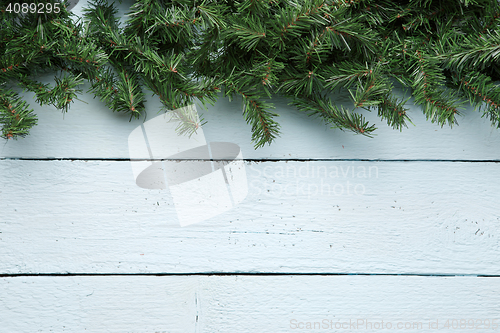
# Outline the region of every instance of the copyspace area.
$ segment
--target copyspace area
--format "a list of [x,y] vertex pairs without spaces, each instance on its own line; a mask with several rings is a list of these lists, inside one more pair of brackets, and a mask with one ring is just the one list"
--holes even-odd
[[[242,116],[241,100],[230,102],[223,98],[207,109],[196,106],[207,122],[202,128],[206,142],[231,142],[241,148],[245,184],[244,199],[202,222],[180,226],[176,193],[167,183],[165,190],[138,187],[130,160],[130,134],[144,122],[112,112],[90,94],[84,94],[64,116],[52,107],[31,104],[40,121],[28,137],[2,144],[0,151],[0,332],[324,332],[369,332],[500,331],[500,130],[493,128],[490,121],[468,107],[453,129],[428,122],[420,109],[409,102],[412,125],[400,132],[389,127],[374,113],[364,112],[367,120],[377,125],[376,137],[369,138],[328,128],[320,120],[306,116],[280,98],[274,99],[283,135],[270,146],[255,150],[251,142],[251,129]],[[156,96],[147,98],[148,120],[156,116],[161,104]],[[162,161],[182,166],[186,161],[173,158]],[[348,95],[338,95],[337,104],[349,103]],[[118,5],[121,13],[126,13],[130,0]],[[226,176],[229,190],[234,195],[229,170]],[[73,12],[79,14],[86,1],[81,1]]]

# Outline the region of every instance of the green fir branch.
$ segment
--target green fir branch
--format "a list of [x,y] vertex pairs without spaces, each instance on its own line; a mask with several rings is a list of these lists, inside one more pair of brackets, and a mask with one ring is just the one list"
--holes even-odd
[[478,72],[474,72],[467,74],[460,74],[454,73],[454,82],[458,87],[459,92],[468,99],[475,109],[483,110],[483,116],[487,116],[494,125],[498,128],[500,128],[500,84],[492,82],[491,77]]
[[24,137],[28,134],[30,129],[37,124],[37,117],[33,114],[33,110],[29,109],[29,105],[16,93],[10,90],[4,92],[0,90],[0,115],[1,137],[5,139],[16,139],[19,137]]
[[[387,0],[270,0],[202,1],[182,0],[170,1],[136,0],[128,12],[125,24],[121,24],[115,2],[91,0],[82,20],[75,20],[64,8],[59,15],[31,13],[20,15],[7,12],[4,2],[0,3],[0,91],[3,101],[3,134],[5,138],[26,135],[37,118],[25,112],[20,123],[9,113],[8,104],[24,111],[27,106],[8,89],[13,84],[35,94],[35,101],[41,105],[50,104],[65,112],[80,92],[79,86],[87,80],[91,86],[89,92],[103,101],[111,110],[128,113],[133,118],[145,113],[144,88],[159,96],[164,112],[182,108],[197,101],[213,103],[220,96],[242,96],[244,105],[243,116],[249,125],[256,148],[272,142],[280,133],[269,99],[278,94],[288,96],[299,109],[321,117],[333,127],[371,136],[375,129],[361,114],[336,106],[323,95],[344,88],[349,92],[355,108],[378,109],[378,116],[399,131],[410,121],[404,101],[391,95],[393,78],[412,90],[412,96],[428,119],[441,125],[457,123],[462,102],[466,98],[498,127],[500,97],[496,81],[500,81],[500,3],[496,0],[391,1]],[[43,74],[63,71],[64,75],[56,78],[56,84],[41,83],[33,79]],[[178,130],[187,134],[189,127]]]
[[310,116],[315,115],[319,116],[328,124],[329,124],[334,128],[351,131],[357,134],[361,134],[370,137],[372,132],[376,129],[375,125],[370,125],[365,119],[363,115],[349,111],[342,106],[340,108],[333,104],[325,96],[315,95],[314,97],[300,96],[295,97],[291,104],[295,106],[300,110],[307,112]]

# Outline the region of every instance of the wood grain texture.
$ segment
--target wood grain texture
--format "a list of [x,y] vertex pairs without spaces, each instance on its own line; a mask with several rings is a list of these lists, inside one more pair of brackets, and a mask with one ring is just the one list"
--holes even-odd
[[[458,119],[460,125],[453,128],[441,127],[426,120],[420,107],[414,106],[413,98],[408,101],[409,115],[414,124],[400,132],[391,128],[373,112],[360,111],[372,123],[378,127],[374,139],[328,128],[321,120],[309,117],[295,108],[287,105],[290,101],[277,97],[272,100],[276,107],[275,111],[279,116],[278,120],[282,127],[282,134],[273,145],[255,150],[251,141],[251,128],[243,119],[241,99],[230,102],[222,96],[215,105],[204,109],[198,105],[198,110],[208,122],[203,128],[208,142],[234,142],[242,148],[244,158],[255,159],[427,159],[454,160],[500,160],[500,130],[492,127],[491,122],[469,107],[462,111],[463,116]],[[39,118],[39,124],[31,130],[31,134],[26,139],[12,140],[0,148],[0,157],[44,158],[48,157],[77,158],[129,158],[127,139],[134,128],[141,125],[144,119],[129,121],[129,116],[113,112],[91,94],[84,94],[79,97],[82,101],[75,100],[68,113],[64,115],[51,106],[40,107],[34,102],[32,93],[25,93],[26,100],[30,102]],[[148,93],[146,108],[147,112],[146,119],[154,118],[162,107],[158,97]],[[116,3],[119,18],[123,24],[127,18],[128,8],[133,4],[133,0],[125,0],[121,3]],[[336,105],[353,106],[348,93],[332,95]],[[77,17],[81,17],[83,8],[87,6],[87,0],[81,0],[72,11]],[[40,82],[49,83],[54,81],[52,75],[37,78]],[[393,90],[400,98],[405,95],[400,87]],[[85,92],[90,85],[86,84],[82,86]]]
[[[376,116],[376,112],[364,112],[368,121],[378,126],[374,139],[329,128],[319,119],[312,118],[290,106],[285,99],[273,98],[282,128],[282,135],[271,145],[255,150],[251,141],[251,132],[242,115],[242,106],[238,99],[232,102],[222,98],[213,106],[209,106],[207,110],[197,107],[198,111],[208,122],[203,128],[207,141],[232,142],[238,144],[242,150],[244,159],[410,159],[475,160],[500,160],[500,130],[493,128],[487,118],[481,118],[480,112],[467,108],[459,122],[459,126],[443,128],[426,120],[420,108],[412,105],[412,99],[408,103],[411,117],[415,125],[410,125],[401,132],[393,129]],[[129,117],[123,114],[114,113],[89,94],[81,96],[88,104],[76,101],[65,115],[50,107],[42,107],[32,104],[39,119],[39,124],[31,130],[31,134],[23,139],[11,140],[0,148],[0,157],[44,158],[48,157],[79,158],[129,158],[127,139],[132,130],[141,125],[144,119],[129,121]],[[153,119],[162,107],[157,97],[148,97],[147,108],[147,119]],[[351,105],[347,95],[341,94],[336,97],[336,104]],[[28,93],[28,100],[32,100]]]
[[[40,120],[28,137],[0,145],[0,259],[0,333],[25,332],[208,332],[300,332],[401,331],[396,324],[423,323],[404,332],[433,332],[428,323],[438,321],[442,330],[447,320],[475,320],[475,328],[485,332],[498,332],[476,322],[500,318],[500,207],[500,151],[500,131],[468,106],[454,129],[430,123],[410,98],[410,116],[415,124],[400,132],[390,128],[372,112],[363,114],[379,128],[372,139],[332,129],[292,107],[282,98],[273,99],[283,132],[273,145],[256,150],[252,147],[250,127],[243,119],[240,99],[230,102],[223,98],[206,110],[198,105],[198,111],[208,122],[203,129],[207,142],[231,142],[240,146],[244,158],[263,162],[244,162],[248,195],[239,205],[203,222],[180,227],[171,189],[154,190],[137,187],[130,162],[116,159],[129,159],[128,137],[143,122],[109,110],[90,94],[84,94],[65,115],[50,107],[39,107],[32,101],[33,94],[26,94]],[[147,121],[156,116],[161,104],[157,97],[147,97]],[[133,0],[124,0],[118,7],[122,23]],[[333,96],[337,105],[352,106],[346,93]],[[336,323],[365,321],[354,329],[335,327]],[[80,274],[76,276],[6,276],[10,274]],[[94,275],[113,274],[183,273],[187,275]],[[73,12],[79,16],[87,0],[81,0]],[[366,325],[384,321],[386,330]],[[322,323],[322,329],[307,329],[307,324]],[[241,275],[237,273],[273,273],[282,275]],[[226,276],[202,275],[216,272],[231,273]],[[47,83],[53,80],[52,76],[36,78]],[[458,326],[453,332],[471,332]],[[324,329],[324,320],[334,325]],[[292,161],[309,158],[317,161]],[[448,162],[457,160],[482,162]]]
[[464,274],[500,274],[499,208],[500,168],[499,163],[415,162],[266,162],[245,164],[249,194],[238,206],[200,223],[180,228],[170,190],[149,190],[136,187],[129,162],[107,161],[26,161],[0,160],[0,209],[2,213],[0,224],[1,273],[45,273],[236,272],[250,272]]
[[[441,331],[448,320],[475,320],[500,322],[500,278],[373,276],[134,276],[80,276],[76,277],[21,277],[0,279],[1,298],[0,331],[5,332],[132,332],[136,333],[171,332],[250,332],[350,332],[354,331],[379,332],[401,331],[418,332],[433,332],[438,330],[429,328],[429,322],[437,322]],[[340,329],[334,327],[350,321],[356,323],[358,328]],[[321,323],[321,329],[306,329],[308,323]],[[487,329],[483,324],[481,332],[496,332],[499,330]],[[474,330],[457,328],[452,332],[469,332]],[[412,325],[407,329],[396,329],[398,325]],[[383,320],[385,329],[375,329]],[[393,328],[387,330],[389,323]]]

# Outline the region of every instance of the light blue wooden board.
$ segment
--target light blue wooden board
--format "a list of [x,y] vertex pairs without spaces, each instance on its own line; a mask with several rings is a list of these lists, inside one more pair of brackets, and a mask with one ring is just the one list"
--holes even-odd
[[[459,329],[460,321],[474,320],[474,326],[484,332],[497,332],[498,329],[485,329],[486,320],[499,322],[500,278],[372,276],[216,276],[79,276],[75,277],[25,277],[0,279],[1,332],[29,333],[34,332],[129,332],[140,333],[163,332],[177,333],[194,332],[243,332],[354,332],[433,332],[439,330],[429,329],[429,322],[438,324],[442,331],[448,319],[452,332],[469,332],[477,330],[468,328]],[[326,321],[332,329],[305,329],[307,323],[319,322],[322,326]],[[355,328],[335,329],[336,324],[350,321],[360,325]],[[379,325],[383,320],[385,329],[374,329]],[[407,325],[407,329],[397,329],[397,325]],[[393,329],[386,329],[389,322]]]
[[[376,111],[369,112],[361,110],[369,122],[377,126],[376,136],[372,138],[328,128],[320,119],[309,117],[295,108],[287,105],[290,101],[277,97],[272,100],[276,107],[275,112],[280,115],[277,119],[282,127],[282,134],[273,145],[256,150],[251,142],[251,127],[243,119],[241,98],[231,102],[221,97],[216,104],[205,109],[198,105],[198,110],[208,122],[203,128],[207,141],[232,142],[241,146],[244,158],[251,159],[428,159],[455,160],[500,160],[500,130],[493,128],[489,120],[481,117],[481,113],[467,106],[459,120],[459,125],[452,129],[448,126],[441,127],[426,120],[420,107],[414,105],[413,98],[408,101],[409,114],[414,124],[400,132],[391,128],[376,115]],[[84,94],[79,97],[83,102],[75,100],[69,112],[64,115],[51,106],[40,107],[36,104],[31,93],[24,94],[39,118],[39,125],[32,129],[30,136],[16,141],[12,140],[0,148],[0,157],[48,158],[129,158],[127,139],[130,133],[144,121],[156,117],[162,106],[157,96],[147,95],[147,118],[129,121],[129,117],[123,114],[113,113],[90,94]],[[347,92],[334,95],[334,103],[351,108],[352,103]],[[117,5],[122,23],[127,19],[125,14],[133,1],[127,0]],[[81,1],[72,11],[79,17],[88,1]],[[53,82],[53,77],[49,75],[37,79],[45,82]],[[398,97],[405,96],[400,87],[393,90]],[[83,86],[85,91],[90,87],[88,83]]]
[[[421,111],[410,99],[410,116],[415,124],[401,133],[390,128],[373,113],[365,112],[367,119],[379,127],[373,139],[329,129],[320,120],[308,117],[278,98],[274,99],[283,135],[271,146],[254,151],[249,127],[242,117],[241,99],[231,103],[223,98],[207,110],[197,107],[208,122],[203,128],[207,142],[231,142],[240,145],[244,159],[279,161],[245,164],[249,195],[233,209],[197,224],[180,227],[170,190],[146,190],[136,186],[129,161],[109,161],[129,158],[128,136],[143,122],[109,111],[103,104],[86,94],[81,97],[87,104],[77,101],[64,116],[53,108],[33,106],[40,119],[28,138],[8,142],[0,148],[0,274],[87,273],[183,273],[187,276],[140,276],[8,277],[0,279],[0,332],[66,331],[117,332],[293,332],[290,321],[305,322],[367,318],[397,322],[439,320],[442,326],[447,319],[500,319],[498,278],[478,278],[474,275],[500,275],[499,163],[500,131],[469,107],[459,121],[460,125],[452,129],[427,122]],[[196,272],[261,273],[352,273],[348,276],[196,276]],[[281,175],[282,170],[323,170],[339,170],[339,177]],[[332,186],[363,185],[363,194],[314,191],[326,183]],[[156,116],[161,104],[156,97],[148,97],[148,119]],[[26,161],[13,158],[99,159],[95,161]],[[377,166],[377,176],[359,177],[357,171]],[[358,273],[413,274],[421,276],[362,276]],[[428,160],[482,160],[491,162],[457,163]],[[336,103],[351,106],[346,95],[336,95]],[[321,159],[315,162],[284,162],[285,159]],[[122,19],[131,1],[118,5]],[[431,277],[435,274],[468,275],[464,277]],[[84,1],[73,11],[79,15]],[[373,160],[400,160],[393,162],[377,162]],[[424,327],[413,331],[430,331]]]
[[[415,124],[401,132],[391,128],[376,115],[376,111],[370,112],[364,111],[367,120],[378,126],[377,136],[371,138],[330,128],[319,119],[311,117],[286,104],[290,102],[282,98],[273,98],[282,128],[282,135],[271,145],[255,150],[251,138],[251,129],[243,118],[241,100],[231,102],[221,97],[217,103],[204,111],[201,105],[196,108],[208,123],[203,128],[207,142],[231,142],[239,145],[245,159],[414,159],[463,160],[500,160],[500,130],[493,128],[487,118],[481,118],[481,113],[468,106],[459,122],[459,126],[443,128],[426,120],[420,108],[408,102],[411,118]],[[130,121],[127,115],[112,112],[90,94],[84,94],[81,98],[90,104],[75,102],[65,116],[50,106],[40,107],[33,102],[32,106],[39,119],[39,124],[31,130],[31,134],[24,139],[10,140],[0,147],[0,157],[22,158],[129,158],[128,137],[132,131],[143,123],[144,119]],[[147,120],[154,118],[162,107],[156,95],[147,99]],[[346,94],[339,94],[337,104],[347,105],[351,104]],[[29,93],[27,100],[32,100]]]
[[[500,274],[500,242],[499,238],[500,212],[498,207],[500,172],[498,163],[416,162],[266,162],[245,164],[249,194],[238,206],[195,224],[181,228],[170,190],[149,190],[138,187],[135,183],[129,162],[103,161],[7,161],[0,161],[0,209],[3,213],[0,219],[0,235],[3,258],[0,262],[0,273],[60,273],[217,272],[289,272],[453,274]],[[321,172],[326,168],[339,169],[339,177]],[[358,170],[371,169],[372,173],[362,177]],[[341,173],[355,167],[356,173]]]

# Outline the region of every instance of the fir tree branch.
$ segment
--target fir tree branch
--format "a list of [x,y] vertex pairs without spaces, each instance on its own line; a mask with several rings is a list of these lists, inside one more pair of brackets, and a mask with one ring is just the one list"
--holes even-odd
[[33,80],[32,80],[25,76],[19,77],[19,85],[24,88],[25,91],[30,91],[35,93],[36,101],[38,103],[42,106],[45,104],[49,104],[64,112],[67,112],[70,104],[82,91],[83,90],[77,87],[82,84],[83,80],[80,73],[78,76],[64,74],[62,78],[56,76],[55,79],[56,84],[53,88],[48,84],[42,84]]
[[195,108],[188,106],[171,111],[171,117],[169,122],[177,122],[176,132],[180,135],[187,135],[190,137],[202,126],[206,123],[203,118],[200,119],[197,113]]
[[377,105],[381,103],[381,98],[386,95],[390,92],[390,88],[388,84],[383,80],[379,79],[372,74],[368,78],[363,84],[358,84],[355,95],[350,89],[349,92],[354,102],[354,106],[357,108],[362,107],[372,107]]
[[[475,106],[484,105],[492,122],[498,127],[498,87],[491,82],[500,79],[500,32],[499,23],[500,3],[496,0],[391,1],[387,0],[243,0],[239,1],[189,0],[164,1],[136,0],[129,13],[125,28],[120,25],[115,4],[103,0],[91,0],[89,8],[84,11],[84,22],[72,21],[69,13],[16,15],[7,12],[4,3],[0,4],[0,17],[4,23],[0,27],[0,87],[13,82],[32,92],[40,105],[51,104],[66,111],[77,94],[77,87],[84,79],[91,82],[91,92],[113,110],[129,113],[133,117],[145,112],[143,88],[149,89],[159,97],[166,110],[174,110],[193,103],[195,99],[211,102],[217,100],[217,92],[224,88],[226,95],[242,95],[245,107],[244,117],[252,127],[252,140],[259,146],[272,141],[279,133],[271,104],[263,101],[262,97],[282,93],[291,98],[302,109],[322,117],[332,126],[362,134],[370,134],[374,129],[360,115],[333,105],[322,96],[323,92],[346,88],[351,94],[355,107],[369,109],[378,107],[378,115],[394,128],[401,130],[408,120],[403,102],[392,96],[389,77],[395,78],[405,86],[413,88],[412,94],[416,103],[422,105],[427,118],[442,125],[456,123],[461,96],[468,97]],[[30,79],[53,70],[70,73],[53,87]]]
[[25,91],[29,91],[35,93],[36,102],[41,106],[48,104],[53,104],[55,96],[52,92],[53,88],[48,84],[43,84],[34,80],[29,79],[27,76],[19,76],[18,78],[19,80],[18,85],[24,89]]
[[29,109],[27,103],[16,93],[10,90],[4,92],[0,91],[0,124],[2,127],[2,138],[7,139],[22,137],[26,136],[31,128],[37,124],[37,119],[32,109]]
[[475,110],[484,107],[483,116],[488,116],[491,122],[495,124],[497,128],[500,128],[500,84],[494,84],[489,76],[476,72],[467,74],[462,74],[454,73],[455,84],[459,85],[459,92],[466,96],[474,107]]
[[317,72],[321,72],[316,67],[312,70],[308,71],[301,71],[303,72],[293,71],[289,67],[285,69],[285,73],[282,79],[282,83],[278,90],[288,94],[296,96],[303,95],[310,96],[323,90],[323,85],[324,79],[322,75]]
[[280,126],[277,122],[272,119],[273,117],[277,117],[278,115],[267,110],[276,108],[271,104],[257,99],[251,98],[242,92],[244,104],[244,109],[243,114],[247,123],[250,123],[252,127],[252,140],[255,144],[255,148],[263,147],[266,144],[271,144],[279,134]]
[[266,38],[266,32],[262,25],[254,23],[253,27],[245,26],[240,23],[234,23],[230,29],[226,30],[223,36],[229,40],[234,40],[234,42],[238,44],[239,47],[247,51],[254,50],[262,39]]
[[243,97],[243,114],[247,123],[252,125],[252,142],[254,142],[256,148],[263,147],[266,143],[270,145],[279,134],[280,126],[273,118],[280,115],[271,112],[268,110],[276,108],[271,104],[263,101],[255,88],[249,87],[248,83],[251,83],[247,80],[242,80],[237,83],[228,82],[226,85],[226,95],[232,95],[235,93]]
[[457,123],[456,116],[459,115],[458,107],[460,107],[459,100],[454,94],[450,93],[447,94],[440,88],[446,79],[442,72],[443,71],[437,64],[437,60],[424,54],[421,50],[416,50],[413,56],[415,60],[412,66],[409,70],[413,78],[412,88],[414,89],[415,104],[423,104],[426,117],[432,121],[437,123],[442,126],[447,122],[451,126]]
[[[459,71],[464,68],[476,70],[483,70],[491,64],[500,60],[500,31],[492,31],[494,32],[465,37],[458,42],[461,44],[455,46],[449,53],[440,55],[439,58],[444,60],[444,65],[448,68]],[[459,51],[464,49],[464,51]]]
[[134,73],[130,75],[124,69],[119,72],[119,76],[120,80],[118,83],[117,88],[118,92],[116,98],[120,101],[117,105],[115,109],[116,111],[127,112],[131,114],[131,117],[140,118],[141,113],[145,111],[145,107],[144,103],[146,102],[145,97],[142,91],[139,86],[138,80],[138,76]]
[[351,87],[354,83],[358,82],[362,79],[365,78],[373,73],[373,70],[361,64],[354,62],[349,62],[345,61],[340,63],[329,66],[325,68],[326,73],[325,88],[329,89],[332,91],[342,88],[347,88]]
[[406,103],[410,98],[402,101],[398,101],[396,97],[389,95],[384,96],[382,103],[378,103],[378,116],[382,118],[387,120],[388,125],[392,127],[401,131],[403,127],[408,127],[405,121],[407,121],[413,124],[411,120],[407,114],[408,109],[404,107]]
[[333,128],[337,128],[343,130],[349,130],[357,134],[362,134],[370,137],[372,132],[376,129],[375,125],[368,126],[369,124],[362,115],[350,111],[341,106],[340,108],[330,102],[331,101],[324,96],[316,95],[312,97],[306,96],[296,96],[291,104],[295,106],[301,110],[305,111],[310,115],[319,115],[327,124],[331,124]]
[[107,107],[113,110],[118,110],[118,100],[116,96],[118,93],[118,89],[116,88],[117,80],[114,76],[112,68],[103,68],[98,75],[91,79],[92,84],[88,91],[90,93],[92,93],[102,101],[104,102]]

